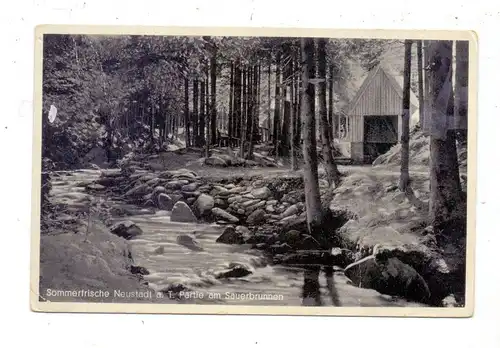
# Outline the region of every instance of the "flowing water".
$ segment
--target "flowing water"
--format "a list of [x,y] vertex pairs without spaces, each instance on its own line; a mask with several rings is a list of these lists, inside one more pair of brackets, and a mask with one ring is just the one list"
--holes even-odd
[[[141,236],[129,241],[135,265],[144,267],[151,273],[143,277],[155,291],[171,288],[170,295],[185,303],[209,303],[251,305],[301,305],[301,294],[303,283],[303,271],[298,268],[270,265],[263,254],[247,245],[228,245],[215,242],[223,227],[212,224],[180,223],[170,221],[169,212],[160,211],[153,214],[145,214],[136,206],[137,214],[123,218],[135,222],[144,232]],[[334,276],[334,285],[341,306],[420,306],[422,305],[380,294],[372,289],[364,289],[352,286],[342,272],[336,272]],[[80,170],[72,172],[60,172],[53,179],[52,195],[62,197],[66,203],[71,202],[72,197],[77,197],[84,192],[81,183],[93,181],[100,175],[100,171],[88,170]],[[245,277],[226,279],[217,279],[216,274],[223,270],[227,270],[230,263],[243,264],[253,272]],[[201,246],[202,250],[194,250],[178,243],[176,238],[180,235],[189,235]],[[323,305],[333,305],[328,291],[323,273],[321,279]],[[182,285],[185,290],[181,293],[177,292]]]

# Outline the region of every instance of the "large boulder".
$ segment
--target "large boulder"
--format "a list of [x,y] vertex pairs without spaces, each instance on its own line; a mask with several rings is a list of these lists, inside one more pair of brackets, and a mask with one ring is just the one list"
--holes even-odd
[[167,191],[165,187],[161,186],[155,186],[151,194],[152,195],[152,199],[156,202],[156,200],[159,194],[162,193],[167,193]]
[[174,180],[170,181],[164,186],[168,189],[174,190],[178,190],[185,185],[187,185],[189,182],[186,180]]
[[263,209],[258,209],[254,211],[247,217],[247,223],[250,225],[258,225],[264,222],[265,220],[266,213],[265,212]]
[[262,188],[257,188],[251,191],[251,195],[257,199],[261,199],[265,200],[272,196],[272,194],[271,190],[267,187],[260,187]]
[[218,237],[216,241],[217,243],[232,244],[244,244],[248,238],[249,230],[243,226],[239,226],[235,228],[234,226],[227,226],[222,234]]
[[209,195],[205,194],[200,194],[196,200],[193,205],[194,212],[200,217],[208,215],[214,207],[215,203],[215,201],[213,197]]
[[197,219],[190,208],[187,203],[180,201],[174,204],[171,215],[171,221],[176,222],[193,222],[191,223],[197,222]]
[[445,258],[437,249],[421,244],[413,244],[385,245],[378,245],[374,247],[373,253],[378,262],[383,262],[390,258],[396,257],[403,262],[413,267],[424,279],[428,285],[431,295],[431,301],[433,305],[439,305],[445,297],[449,295],[450,289],[460,292],[464,292],[465,275],[464,248],[449,245],[446,251],[447,255]]
[[191,250],[196,251],[203,251],[203,247],[198,243],[198,241],[191,236],[186,234],[182,235],[177,236],[176,240],[178,244],[183,246]]
[[130,221],[124,221],[118,223],[114,225],[110,228],[110,232],[120,237],[124,238],[128,240],[143,234],[143,232],[134,222]]
[[217,279],[232,278],[237,278],[246,276],[253,273],[250,267],[246,265],[239,263],[230,263],[229,265],[229,269],[217,272],[215,275],[216,280]]
[[143,197],[143,196],[152,192],[152,188],[146,184],[142,184],[135,186],[125,193],[125,198],[136,198]]
[[299,207],[297,204],[293,204],[287,208],[286,209],[281,215],[282,218],[284,218],[298,214],[300,211]]
[[198,184],[194,182],[189,184],[188,184],[181,187],[181,191],[188,192],[192,192],[197,190]]
[[173,209],[173,206],[174,204],[171,197],[168,195],[164,193],[160,193],[157,198],[157,204],[159,209],[169,211]]
[[257,209],[262,208],[262,209],[265,208],[266,203],[265,201],[261,201],[253,205],[246,207],[245,211],[247,215],[251,213]]
[[216,207],[211,210],[213,215],[217,218],[233,223],[235,223],[239,222],[239,219],[233,215],[220,208],[219,208]]
[[283,230],[297,230],[302,232],[306,232],[308,231],[307,224],[307,220],[305,214],[303,214],[298,216],[294,215],[281,219],[278,224],[280,225]]
[[152,178],[146,182],[147,185],[152,187],[156,187],[160,182],[160,179],[157,177],[153,177],[155,178]]
[[205,159],[204,161],[205,165],[220,167],[227,167],[228,163],[221,158],[217,156],[212,156],[210,157]]
[[426,303],[428,303],[430,296],[430,292],[427,284],[420,274],[412,267],[395,258],[390,258],[382,262],[377,262],[375,256],[370,255],[346,267],[344,273],[352,282],[356,286],[364,288],[370,288],[384,294],[403,297],[409,300]]

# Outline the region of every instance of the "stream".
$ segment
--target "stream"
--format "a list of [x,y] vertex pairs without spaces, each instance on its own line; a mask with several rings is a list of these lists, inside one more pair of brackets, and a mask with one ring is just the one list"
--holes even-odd
[[[135,265],[145,267],[150,273],[143,278],[153,290],[158,291],[174,286],[183,286],[192,291],[178,301],[185,303],[256,305],[277,305],[300,306],[303,281],[303,273],[301,269],[287,266],[269,265],[261,251],[254,249],[249,245],[228,245],[215,242],[222,232],[223,226],[204,223],[182,223],[170,221],[169,212],[159,211],[153,214],[142,212],[140,207],[135,207],[136,214],[115,220],[130,220],[137,224],[144,233],[129,242]],[[335,272],[334,283],[340,305],[347,307],[368,307],[393,306],[402,307],[423,305],[384,295],[370,289],[365,289],[352,286],[342,272]],[[101,172],[97,170],[78,170],[69,172],[58,172],[52,178],[52,196],[70,205],[73,198],[85,192],[82,182],[89,183],[98,178]],[[226,269],[230,263],[238,263],[247,266],[253,273],[241,278],[216,279],[217,272]],[[195,251],[177,243],[177,235],[189,234],[195,238],[203,250]],[[328,306],[334,305],[327,290],[325,277],[322,272],[320,279],[323,305]],[[112,205],[124,204],[111,201],[111,197],[101,195]],[[81,203],[73,205],[75,209],[80,209]]]

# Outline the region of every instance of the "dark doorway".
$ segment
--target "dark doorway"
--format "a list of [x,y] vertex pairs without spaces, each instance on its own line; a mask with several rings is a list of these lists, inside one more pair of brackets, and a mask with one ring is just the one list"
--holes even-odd
[[364,116],[364,157],[366,163],[371,163],[379,156],[385,153],[398,142],[398,116]]

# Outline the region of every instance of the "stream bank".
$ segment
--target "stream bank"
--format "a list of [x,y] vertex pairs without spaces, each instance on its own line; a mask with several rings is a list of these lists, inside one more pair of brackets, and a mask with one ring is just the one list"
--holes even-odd
[[[109,191],[98,189],[99,193],[88,187],[104,177],[118,175],[116,170],[77,170],[52,174],[51,201],[54,207],[52,214],[44,217],[52,227],[42,231],[41,242],[40,294],[48,300],[55,301],[153,303],[182,303],[272,305],[301,305],[301,294],[303,278],[302,267],[272,263],[262,250],[255,249],[251,244],[228,244],[216,242],[227,226],[214,223],[179,223],[170,221],[171,212],[132,205],[120,200]],[[335,268],[334,283],[338,306],[398,307],[423,306],[419,303],[410,302],[396,296],[384,295],[374,290],[355,287],[340,269]],[[75,291],[78,287],[86,290],[152,294],[150,298],[130,297],[77,297],[70,295],[46,298],[47,290]],[[111,234],[111,226],[129,221],[141,230],[141,235],[128,239]],[[333,305],[325,278],[320,277],[323,305]],[[188,240],[194,240],[202,250],[190,249],[178,236],[188,236]],[[125,212],[125,216],[111,215],[111,211]],[[159,294],[163,294],[162,299],[155,298]],[[204,293],[204,298],[195,298]],[[89,211],[89,215],[82,214]]]
[[[296,267],[313,264],[336,267],[337,273],[348,277],[350,282],[361,288],[371,288],[383,293],[435,306],[458,304],[462,291],[459,285],[465,277],[461,272],[463,265],[459,262],[460,252],[459,247],[444,250],[438,247],[432,233],[427,226],[424,213],[410,204],[400,192],[394,189],[394,179],[389,175],[377,176],[375,172],[350,173],[345,177],[342,185],[334,190],[329,190],[326,181],[320,180],[321,193],[328,209],[328,234],[333,250],[320,250],[317,242],[307,234],[304,206],[305,199],[302,178],[295,173],[280,176],[252,175],[198,176],[196,172],[185,169],[166,171],[156,171],[125,167],[120,171],[104,174],[86,189],[94,193],[107,192],[123,203],[142,207],[151,214],[160,211],[166,211],[171,222],[212,224],[219,227],[220,234],[215,242],[231,245],[249,246],[262,252],[272,265]],[[426,177],[417,175],[414,185],[416,194],[420,199],[425,200]],[[125,209],[114,207],[111,212],[125,220],[131,213]],[[233,264],[236,270],[243,268]]]

